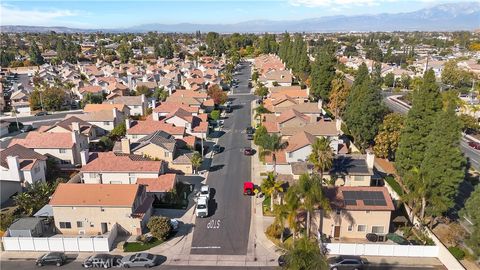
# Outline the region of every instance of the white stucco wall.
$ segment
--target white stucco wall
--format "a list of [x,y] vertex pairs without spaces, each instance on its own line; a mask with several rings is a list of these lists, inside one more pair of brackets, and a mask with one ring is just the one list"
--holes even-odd
[[[160,174],[159,172],[153,173],[131,173],[132,177],[135,177],[134,181],[130,183],[130,173],[126,172],[120,172],[116,173],[112,172],[99,172],[102,174],[101,179],[97,172],[95,173],[82,172],[82,180],[87,184],[96,184],[100,183],[100,179],[102,184],[135,184],[137,178],[157,178]],[[95,178],[93,174],[96,174]]]

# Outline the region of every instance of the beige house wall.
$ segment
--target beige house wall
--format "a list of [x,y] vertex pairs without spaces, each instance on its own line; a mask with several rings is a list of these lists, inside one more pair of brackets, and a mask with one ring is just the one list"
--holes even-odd
[[[93,207],[78,206],[74,207],[70,206],[52,206],[55,221],[55,225],[59,232],[66,235],[77,235],[81,234],[90,235],[96,235],[104,233],[106,232],[102,232],[101,224],[106,223],[109,232],[116,222],[125,231],[133,235],[138,235],[142,233],[142,218],[131,218],[132,209],[127,207],[101,207],[97,206]],[[70,222],[71,227],[70,229],[60,228],[60,222]],[[82,227],[77,226],[77,221],[82,223]],[[150,214],[145,215],[143,219],[148,219]]]
[[[389,228],[391,215],[391,211],[361,211],[343,210],[337,213],[334,209],[329,215],[322,215],[322,213],[317,213],[315,216],[315,228],[317,228],[318,224],[321,224],[321,232],[334,238],[334,232],[335,226],[340,226],[340,238],[354,238],[365,239],[367,233],[372,233],[372,226],[383,226],[383,233],[377,231],[376,234],[386,234],[389,232]],[[365,231],[359,231],[359,225],[365,225]],[[321,215],[324,219],[319,223]],[[351,224],[351,230],[348,229]]]
[[164,160],[170,163],[173,161],[173,153],[168,151],[165,149],[159,146],[153,144],[149,144],[134,152],[134,154],[141,155],[145,155],[151,158],[156,158],[162,160]]
[[168,165],[169,169],[177,171],[180,171],[184,173],[185,174],[191,174],[193,172],[193,168],[191,164],[179,164],[169,163]]
[[[138,178],[157,178],[160,172],[154,172],[150,173],[142,172],[144,173],[126,172],[82,172],[82,179],[85,184],[135,184]],[[99,173],[101,173],[101,179],[99,174]]]

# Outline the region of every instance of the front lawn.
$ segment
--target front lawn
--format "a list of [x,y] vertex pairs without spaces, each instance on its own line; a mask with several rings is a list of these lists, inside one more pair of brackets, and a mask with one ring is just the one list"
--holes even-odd
[[125,242],[123,246],[123,251],[126,252],[138,252],[147,250],[163,243],[163,241],[156,238],[153,238],[150,242],[146,243],[140,242]]
[[271,197],[269,195],[265,195],[264,199],[262,203],[263,215],[266,216],[274,216],[274,215],[270,210],[270,203]]

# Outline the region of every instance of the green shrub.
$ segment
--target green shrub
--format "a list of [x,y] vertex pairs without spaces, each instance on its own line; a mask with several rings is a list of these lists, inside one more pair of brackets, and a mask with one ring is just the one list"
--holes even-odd
[[465,256],[465,251],[462,249],[461,248],[452,246],[453,247],[449,247],[448,249],[453,256],[458,260],[462,260]]
[[150,218],[150,219],[147,225],[147,226],[150,231],[151,234],[156,238],[163,241],[167,239],[167,238],[170,234],[172,230],[172,225],[171,227],[170,219],[166,217],[162,217],[157,216]]
[[283,229],[282,228],[278,223],[274,223],[267,227],[266,231],[266,235],[272,238],[279,239]]
[[388,176],[384,178],[386,179],[385,180],[394,191],[400,196],[404,195],[403,194],[403,190],[399,183],[397,182],[393,176]]

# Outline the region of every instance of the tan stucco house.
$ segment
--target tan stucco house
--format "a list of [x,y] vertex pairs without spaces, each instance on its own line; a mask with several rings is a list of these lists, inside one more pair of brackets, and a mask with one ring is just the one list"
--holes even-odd
[[132,235],[141,235],[145,230],[146,224],[150,217],[153,198],[146,194],[146,186],[134,184],[63,184],[59,184],[50,201],[57,230],[62,234],[69,235],[98,235],[107,233],[112,230],[114,225],[118,224],[120,233],[124,233]]

